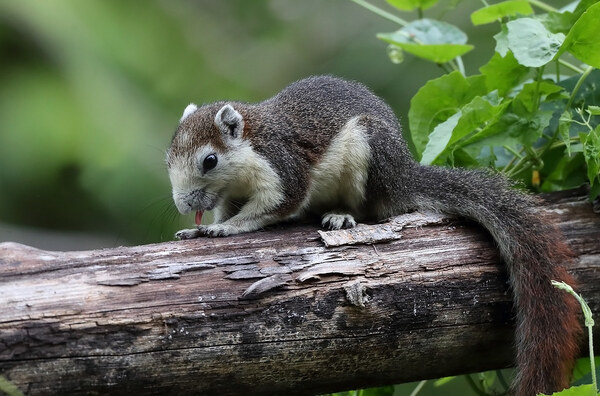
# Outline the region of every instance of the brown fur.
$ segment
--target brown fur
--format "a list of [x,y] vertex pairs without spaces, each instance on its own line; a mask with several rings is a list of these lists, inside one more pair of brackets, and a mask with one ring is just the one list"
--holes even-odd
[[[494,238],[506,263],[513,292],[517,326],[515,335],[517,354],[516,360],[517,372],[512,391],[521,396],[559,391],[568,386],[570,371],[578,352],[578,337],[582,330],[578,318],[579,308],[572,296],[551,286],[551,280],[564,281],[574,286],[574,280],[564,268],[571,262],[571,254],[558,230],[548,220],[535,213],[536,200],[529,195],[517,191],[501,176],[487,172],[422,166],[413,159],[401,134],[399,123],[390,107],[362,85],[327,76],[319,76],[305,79],[292,84],[273,97],[257,104],[229,102],[243,118],[244,126],[242,136],[278,176],[282,199],[278,204],[264,210],[263,219],[254,229],[298,213],[311,186],[311,171],[327,151],[337,135],[351,119],[359,119],[369,146],[368,175],[365,185],[344,187],[366,194],[362,207],[345,202],[337,196],[325,210],[357,218],[381,219],[413,210],[437,210],[474,219],[485,227]],[[227,101],[204,106],[188,116],[181,122],[168,153],[168,158],[193,154],[200,145],[210,142],[217,150],[235,149],[227,146],[214,122],[215,116]],[[234,228],[235,215],[222,225],[201,226],[202,232],[182,232],[182,237],[189,238],[201,235],[227,235],[239,232],[252,231],[252,227]]]
[[578,302],[571,296],[550,284],[552,280],[563,281],[575,287],[575,281],[565,268],[572,262],[572,254],[560,232],[552,224],[551,219],[536,212],[537,199],[511,187],[509,182],[499,175],[483,172],[420,166],[421,181],[413,187],[418,194],[419,207],[431,207],[472,218],[488,229],[498,244],[503,258],[507,266],[514,297],[514,306],[516,317],[516,329],[515,338],[517,354],[516,359],[517,372],[513,391],[516,395],[527,396],[542,393],[551,394],[569,386],[570,373],[578,353],[578,342],[581,331]]

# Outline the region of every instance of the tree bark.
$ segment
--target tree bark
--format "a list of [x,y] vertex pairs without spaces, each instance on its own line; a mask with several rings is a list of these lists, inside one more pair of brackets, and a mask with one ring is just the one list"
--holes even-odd
[[[511,297],[504,268],[489,235],[473,222],[413,213],[383,224],[363,225],[348,231],[318,232],[316,226],[281,226],[245,235],[90,251],[68,252],[44,251],[13,243],[0,243],[0,373],[27,394],[275,394],[310,394],[396,383],[506,367],[512,364],[513,321]],[[570,269],[579,281],[579,289],[595,313],[600,309],[600,216],[593,212],[583,190],[549,195],[540,212],[552,213],[577,257]]]

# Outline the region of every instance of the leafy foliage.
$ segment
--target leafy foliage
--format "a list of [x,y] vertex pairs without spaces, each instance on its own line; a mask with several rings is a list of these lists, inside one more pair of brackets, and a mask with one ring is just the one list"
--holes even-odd
[[[476,25],[499,22],[499,32],[495,35],[496,51],[488,62],[479,68],[480,74],[466,76],[461,56],[472,49],[464,32],[449,23],[425,18],[403,23],[402,28],[392,33],[381,33],[376,36],[390,44],[388,52],[396,63],[404,60],[403,51],[441,65],[448,73],[426,83],[412,99],[408,117],[410,136],[418,159],[425,164],[471,167],[492,166],[536,189],[547,191],[571,188],[587,181],[591,186],[590,199],[596,198],[600,192],[600,119],[598,108],[598,87],[600,83],[600,72],[594,68],[600,67],[600,23],[600,3],[587,0],[572,5],[569,9],[557,10],[537,1],[533,5],[541,6],[545,12],[535,13],[528,1],[510,0],[486,6],[472,13],[471,20]],[[574,66],[572,58],[583,63]]]
[[[470,15],[474,26],[499,22],[499,31],[494,37],[497,49],[487,63],[479,67],[479,74],[467,76],[458,46],[468,45],[463,32],[445,22],[422,18],[424,6],[420,6],[418,20],[411,22],[400,21],[402,28],[392,33],[381,33],[376,36],[390,44],[388,53],[395,64],[404,60],[403,51],[440,65],[447,73],[427,82],[412,99],[408,116],[411,140],[418,160],[424,164],[470,167],[494,167],[534,189],[548,191],[574,188],[586,182],[590,184],[590,199],[596,199],[600,194],[600,72],[600,23],[600,2],[591,0],[580,0],[561,10],[554,9],[540,1],[509,0],[485,6]],[[492,394],[491,386],[498,380],[506,385],[501,376],[494,373],[482,373],[475,379],[468,377],[470,385],[477,394]],[[558,394],[564,395],[596,394],[594,385],[578,385]],[[577,364],[578,379],[594,370],[593,360],[585,359]],[[437,381],[442,387],[453,380],[449,378]],[[420,24],[431,28],[414,31],[413,27]],[[411,2],[413,8],[396,7],[403,10],[419,7],[418,2]],[[535,12],[531,5],[538,7],[543,12]]]

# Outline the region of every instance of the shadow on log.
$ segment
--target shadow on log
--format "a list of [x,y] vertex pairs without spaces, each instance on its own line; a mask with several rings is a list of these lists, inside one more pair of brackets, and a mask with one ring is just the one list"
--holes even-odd
[[[392,222],[344,231],[318,233],[314,226],[276,227],[260,232],[219,239],[205,239],[91,251],[67,252],[44,251],[13,243],[0,243],[0,373],[27,394],[274,394],[310,394],[403,382],[506,367],[511,365],[513,332],[511,296],[502,264],[489,236],[475,224],[463,220],[413,214],[395,218]],[[539,210],[552,212],[578,258],[570,269],[580,281],[580,289],[594,313],[600,310],[600,215],[594,214],[583,190],[548,195],[547,204]]]

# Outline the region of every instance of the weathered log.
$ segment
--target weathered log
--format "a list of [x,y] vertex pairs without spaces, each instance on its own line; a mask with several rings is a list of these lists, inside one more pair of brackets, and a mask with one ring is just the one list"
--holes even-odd
[[[385,224],[364,226],[349,232],[317,233],[316,226],[281,226],[254,233],[219,239],[205,239],[91,251],[67,252],[44,251],[13,243],[0,243],[0,373],[28,394],[124,394],[131,392],[138,394],[307,394],[395,383],[511,366],[513,333],[511,296],[503,267],[490,237],[476,224],[462,220],[410,215]],[[596,313],[600,308],[600,216],[594,213],[582,190],[551,195],[540,211],[552,212],[578,258],[570,268],[580,282],[579,290]]]

